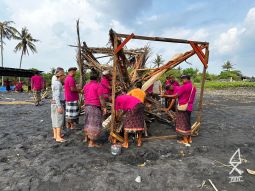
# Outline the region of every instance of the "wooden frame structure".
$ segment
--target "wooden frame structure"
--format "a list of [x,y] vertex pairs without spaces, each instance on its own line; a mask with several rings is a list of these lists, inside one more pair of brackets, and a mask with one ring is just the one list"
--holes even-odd
[[[202,81],[201,82],[200,96],[198,110],[195,123],[192,126],[192,134],[197,136],[202,121],[203,99],[204,90],[204,86],[206,78],[206,71],[208,66],[209,56],[209,42],[196,41],[180,39],[169,38],[155,37],[142,36],[133,34],[123,34],[117,33],[111,29],[109,33],[111,42],[113,47],[113,52],[114,58],[113,62],[112,79],[112,84],[115,84],[116,84],[117,74],[117,70],[124,79],[124,81],[128,84],[130,83],[130,79],[128,77],[126,64],[127,62],[124,53],[123,47],[132,39],[143,40],[164,42],[173,43],[178,43],[189,44],[193,50],[187,52],[162,66],[151,71],[141,79],[144,81],[148,80],[153,79],[154,76],[159,76],[169,70],[178,65],[190,57],[196,54],[202,63],[203,65]],[[114,85],[112,87],[112,95],[111,120],[110,135],[114,135],[114,131],[116,122],[115,104],[116,88]],[[176,136],[171,135],[169,136],[164,136],[164,138],[168,137],[169,138],[175,138]],[[161,139],[160,137],[155,139]],[[123,37],[125,39],[122,41]],[[205,50],[205,52],[202,51]]]

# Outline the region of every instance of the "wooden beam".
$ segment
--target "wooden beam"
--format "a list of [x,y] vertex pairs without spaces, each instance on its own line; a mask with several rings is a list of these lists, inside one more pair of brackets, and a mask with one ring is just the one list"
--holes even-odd
[[116,139],[122,143],[124,142],[124,138],[120,136],[120,135],[115,132],[116,133],[112,132],[111,131],[110,136],[111,136]]
[[83,88],[85,81],[84,74],[83,65],[81,57],[81,46],[80,37],[79,22],[79,18],[76,23],[77,37],[77,42],[78,46],[76,47],[78,47],[77,56],[77,63],[80,71],[80,75],[79,84],[80,88]]
[[[196,120],[197,124],[200,124],[198,125],[197,125],[195,130],[191,132],[196,134],[199,129],[202,119],[203,102],[204,88],[206,77],[206,67],[204,66],[203,70],[203,74],[201,84],[200,94],[199,103],[197,116]],[[205,60],[208,66],[209,58],[209,47],[206,48],[205,56]]]
[[[179,39],[171,38],[156,37],[152,37],[137,35],[135,35],[131,38],[134,39],[144,40],[155,41],[165,42],[180,43],[189,44],[191,42],[190,40]],[[123,34],[117,33],[117,36],[122,38],[126,38],[130,35],[126,34]],[[196,41],[192,41],[192,42],[203,45],[205,45],[209,44],[208,42]]]
[[202,50],[198,45],[193,42],[190,42],[190,44],[193,49],[199,58],[200,60],[203,64],[205,68],[209,67],[207,65],[206,59],[205,61],[206,58],[204,57],[206,57]]
[[114,48],[114,53],[116,54],[127,44],[129,40],[131,40],[134,35],[133,33],[127,37],[115,50]]
[[[113,133],[115,126],[116,121],[115,120],[116,116],[115,109],[115,100],[116,88],[115,83],[116,85],[117,71],[118,57],[117,53],[115,54],[114,55],[113,69],[112,76],[112,98],[111,115],[112,115],[111,122],[111,126],[110,130],[112,134]],[[118,45],[118,41],[117,36],[114,35],[113,37],[114,39],[112,40],[114,40],[113,44],[113,48],[116,49]]]

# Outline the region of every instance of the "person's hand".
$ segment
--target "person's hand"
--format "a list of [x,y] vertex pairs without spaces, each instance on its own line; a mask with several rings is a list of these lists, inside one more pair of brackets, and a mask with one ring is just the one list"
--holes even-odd
[[162,111],[167,112],[169,111],[168,108],[161,108]]
[[65,110],[61,107],[58,107],[57,110],[58,113],[62,114],[64,111]]
[[161,94],[160,97],[165,97],[165,94]]
[[103,108],[103,115],[106,115],[107,113],[107,108]]

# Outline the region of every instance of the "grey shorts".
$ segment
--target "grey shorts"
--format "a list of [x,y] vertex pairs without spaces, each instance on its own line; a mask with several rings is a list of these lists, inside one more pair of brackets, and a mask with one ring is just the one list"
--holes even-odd
[[64,112],[61,114],[57,112],[57,105],[55,104],[51,104],[51,111],[52,127],[55,128],[62,128],[64,124],[64,118],[65,112]]

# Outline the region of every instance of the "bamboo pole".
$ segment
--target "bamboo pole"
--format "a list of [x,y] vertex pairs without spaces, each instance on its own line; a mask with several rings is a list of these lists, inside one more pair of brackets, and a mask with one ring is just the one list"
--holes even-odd
[[79,18],[76,22],[77,36],[78,51],[77,54],[77,62],[80,72],[80,79],[79,84],[80,88],[83,88],[85,82],[84,77],[83,64],[81,60],[82,60],[81,57],[81,44],[80,39],[79,24]]
[[[116,116],[115,109],[115,98],[116,88],[115,83],[116,85],[117,68],[118,56],[117,54],[114,54],[113,70],[112,75],[112,98],[111,115],[112,115],[111,122],[111,126],[110,130],[112,134],[113,133],[115,125],[115,120]],[[113,38],[114,42],[113,45],[114,49],[116,49],[118,45],[118,40],[116,35],[113,36],[114,40]]]
[[[144,40],[155,41],[165,42],[180,43],[189,44],[190,41],[189,40],[179,39],[170,38],[156,37],[152,37],[137,35],[135,35],[131,38],[134,39]],[[124,38],[126,38],[130,35],[126,34],[122,34],[118,33],[116,35],[119,37]],[[205,45],[209,44],[208,42],[196,41],[191,41],[198,44]]]
[[[196,133],[198,130],[200,126],[202,119],[203,102],[204,88],[206,77],[206,68],[204,65],[203,71],[201,84],[200,95],[198,110],[196,122],[196,123],[200,125],[196,125],[195,128],[196,129],[192,129],[192,133]],[[205,59],[208,66],[209,56],[209,45],[206,49],[205,56],[206,56]]]

